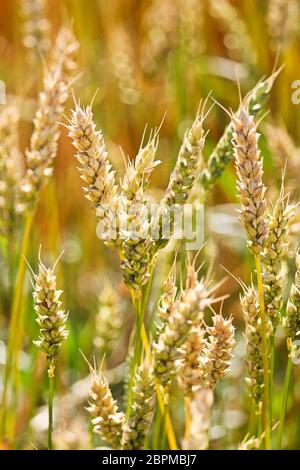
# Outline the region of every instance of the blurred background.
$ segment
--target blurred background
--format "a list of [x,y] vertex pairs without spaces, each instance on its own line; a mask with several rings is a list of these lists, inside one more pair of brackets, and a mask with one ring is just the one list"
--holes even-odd
[[[52,0],[47,2],[38,29],[42,31],[43,43],[41,54],[36,50],[34,33],[26,27],[26,10],[21,0],[0,0],[0,79],[5,82],[8,100],[16,99],[21,110],[20,145],[23,152],[28,145],[43,67],[55,35],[62,24],[72,24],[80,45],[78,60],[80,73],[73,86],[75,95],[84,104],[89,104],[94,96],[93,110],[97,124],[103,130],[111,159],[120,177],[124,173],[123,153],[133,158],[138,150],[146,123],[149,129],[159,125],[166,113],[160,132],[158,158],[162,163],[153,173],[151,189],[158,199],[167,185],[185,131],[195,117],[200,100],[210,94],[226,108],[236,110],[239,102],[237,77],[244,95],[264,76],[270,75],[275,66],[284,64],[265,109],[269,114],[262,119],[260,145],[264,156],[266,181],[270,196],[276,197],[281,183],[281,172],[288,156],[286,175],[292,199],[298,199],[300,178],[299,129],[300,105],[292,104],[292,83],[300,78],[300,7],[298,1],[256,0],[238,1],[216,0]],[[65,249],[60,271],[60,281],[64,292],[64,304],[70,312],[70,336],[63,348],[58,367],[58,394],[60,398],[55,438],[56,446],[62,448],[85,448],[92,445],[84,405],[86,400],[88,368],[81,355],[80,350],[90,359],[95,353],[99,361],[106,350],[108,371],[117,398],[121,396],[123,367],[132,321],[132,312],[128,292],[122,282],[117,254],[102,244],[96,235],[96,218],[83,194],[70,140],[63,126],[54,177],[42,195],[36,215],[29,256],[30,263],[36,270],[38,246],[42,245],[43,258],[52,261]],[[230,165],[209,196],[205,208],[207,244],[202,257],[214,266],[214,276],[217,281],[227,275],[221,265],[248,283],[254,266],[246,249],[243,231],[237,220],[234,166]],[[223,308],[224,312],[233,315],[239,341],[231,374],[217,392],[223,399],[214,411],[211,441],[213,447],[235,447],[245,434],[247,421],[247,399],[243,383],[243,324],[239,303],[239,284],[229,275],[219,294],[231,294]],[[44,358],[38,354],[31,341],[38,335],[30,300],[26,314],[26,344],[21,358],[22,374],[20,409],[16,410],[18,418],[18,446],[23,448],[42,447],[47,424],[45,402],[46,383]],[[216,105],[206,119],[206,127],[209,132],[204,153],[208,156],[228,124],[228,115]],[[5,361],[4,353],[9,315],[6,294],[7,282],[3,267],[1,283],[0,338],[0,368]],[[122,321],[116,337],[100,340],[104,308],[122,310]],[[150,311],[155,309],[155,303],[172,257],[168,248],[160,258],[150,300]],[[296,418],[288,428],[285,446],[300,447],[300,415],[298,407]],[[286,357],[284,352],[278,358],[277,387],[281,388],[282,370]],[[173,410],[175,427],[182,427],[181,411]],[[300,402],[300,376],[294,390],[296,404]],[[284,338],[279,331],[277,342],[284,351]],[[277,141],[280,132],[284,135],[282,149]],[[69,115],[72,104],[71,99],[65,115]],[[101,310],[100,321],[96,318]]]

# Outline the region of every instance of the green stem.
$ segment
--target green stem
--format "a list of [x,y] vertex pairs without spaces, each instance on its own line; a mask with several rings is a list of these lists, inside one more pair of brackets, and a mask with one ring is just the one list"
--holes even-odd
[[255,254],[255,260],[257,275],[258,292],[259,296],[260,310],[261,325],[262,343],[263,367],[264,383],[264,395],[263,418],[264,422],[265,442],[265,449],[270,451],[271,447],[271,431],[270,408],[270,396],[269,373],[269,363],[268,344],[267,331],[265,310],[264,299],[263,284],[262,280],[261,267],[260,254]]
[[163,418],[163,416],[159,407],[157,407],[157,408],[154,421],[153,430],[153,444],[152,446],[153,450],[159,450],[159,445],[161,429]]
[[49,385],[48,406],[48,450],[52,450],[53,446],[52,445],[52,441],[53,419],[53,406],[54,388],[55,368],[53,359],[49,361],[48,375],[49,381]]
[[284,384],[282,396],[281,409],[280,413],[279,428],[277,436],[276,447],[279,451],[281,449],[282,437],[285,418],[287,403],[288,394],[290,381],[291,377],[292,368],[292,364],[291,355],[289,355],[288,361],[286,369]]
[[127,421],[130,417],[133,399],[133,389],[135,377],[136,370],[141,360],[142,350],[141,331],[142,333],[143,318],[141,309],[142,303],[142,298],[136,298],[134,293],[132,293],[132,298],[133,304],[135,311],[135,322],[134,345],[134,349],[133,356],[130,361],[130,376],[128,384],[127,402],[126,415]]
[[[1,435],[4,436],[6,429],[7,405],[7,400],[8,386],[11,378],[11,374],[15,358],[19,354],[19,350],[15,350],[15,339],[21,334],[19,331],[19,318],[25,272],[26,263],[25,258],[27,254],[28,250],[33,219],[33,212],[27,216],[25,224],[20,253],[19,263],[13,299],[11,316],[7,349],[7,354],[5,372],[3,390],[2,401],[1,424]],[[22,345],[22,340],[18,343]]]
[[270,419],[272,423],[273,409],[273,405],[272,407],[273,401],[273,393],[274,379],[275,359],[275,335],[272,333],[270,337]]

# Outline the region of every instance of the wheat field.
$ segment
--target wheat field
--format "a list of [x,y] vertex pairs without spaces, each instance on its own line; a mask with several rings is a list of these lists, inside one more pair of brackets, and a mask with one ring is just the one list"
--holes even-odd
[[298,0],[113,0],[75,0],[0,0],[0,450],[81,450],[85,449],[148,450],[243,450],[300,449],[300,190],[300,130],[298,124],[300,105],[300,5]]

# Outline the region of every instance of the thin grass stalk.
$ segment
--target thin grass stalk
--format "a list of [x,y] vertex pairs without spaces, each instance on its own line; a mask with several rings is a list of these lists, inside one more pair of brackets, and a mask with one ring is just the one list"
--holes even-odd
[[21,246],[17,275],[13,298],[11,320],[11,324],[9,332],[5,372],[2,400],[2,407],[1,420],[2,424],[1,429],[1,435],[4,436],[6,427],[7,409],[7,397],[8,387],[13,369],[14,366],[13,359],[18,353],[14,351],[15,345],[15,338],[18,334],[19,318],[19,314],[21,302],[26,263],[25,258],[28,251],[31,230],[33,222],[33,214],[29,213],[26,219],[25,224]]
[[187,440],[187,442],[190,438],[191,420],[191,401],[190,397],[185,397],[185,427],[184,440]]
[[273,410],[273,383],[274,379],[275,361],[275,334],[272,332],[270,336],[270,420],[272,424]]
[[55,372],[54,362],[53,360],[49,360],[48,375],[49,380],[48,411],[48,450],[52,450],[53,447],[52,442],[53,419],[53,408],[54,386]]
[[155,415],[153,429],[153,433],[152,448],[154,449],[158,449],[159,444],[160,440],[160,435],[162,423],[162,414],[159,407],[158,407]]
[[134,345],[134,350],[133,357],[130,362],[130,378],[128,384],[127,406],[126,411],[126,419],[129,420],[132,406],[133,398],[133,388],[136,370],[141,361],[142,351],[142,336],[141,331],[143,322],[142,305],[142,298],[136,298],[133,290],[132,293],[132,300],[135,312],[135,322]]
[[263,357],[264,377],[264,399],[263,416],[264,420],[265,442],[265,449],[268,450],[271,448],[271,432],[270,409],[270,395],[269,372],[268,345],[267,335],[266,320],[264,300],[264,296],[262,279],[261,268],[261,262],[259,253],[255,255],[255,262],[257,274],[257,280],[259,297],[260,309],[261,322],[262,338],[262,353]]
[[293,364],[292,363],[291,354],[289,354],[287,366],[286,368],[284,384],[282,395],[281,408],[279,422],[279,427],[277,435],[276,445],[276,449],[279,450],[281,449],[282,439],[283,432],[286,412],[287,403],[289,387],[291,378],[292,368]]

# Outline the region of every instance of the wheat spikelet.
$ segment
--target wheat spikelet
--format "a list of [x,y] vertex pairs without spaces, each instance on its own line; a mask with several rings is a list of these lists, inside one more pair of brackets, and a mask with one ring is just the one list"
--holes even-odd
[[92,417],[91,422],[93,426],[93,431],[98,434],[114,449],[120,449],[123,432],[124,416],[123,412],[119,412],[116,402],[113,398],[112,394],[106,379],[101,371],[98,374],[94,368],[90,368],[92,380],[89,393],[89,406],[86,408]]
[[268,222],[268,231],[262,256],[262,261],[264,266],[263,273],[264,292],[265,298],[266,312],[271,320],[274,330],[280,321],[280,315],[283,304],[283,275],[282,259],[288,251],[290,242],[289,230],[292,220],[295,215],[295,206],[289,203],[288,195],[284,195],[284,188],[282,187],[281,191]]
[[34,302],[34,308],[37,315],[37,322],[40,328],[40,339],[34,342],[37,347],[47,355],[49,361],[53,361],[56,357],[60,349],[63,342],[68,337],[68,332],[66,328],[66,324],[68,317],[68,313],[62,309],[62,303],[60,299],[62,291],[57,289],[57,279],[54,271],[56,263],[53,268],[46,268],[39,258],[39,269],[37,274],[33,273],[34,281],[34,290],[33,294]]
[[240,215],[240,219],[246,230],[248,239],[248,245],[251,251],[255,254],[259,253],[263,247],[267,233],[267,226],[265,218],[266,208],[265,194],[266,190],[262,180],[263,174],[263,165],[262,160],[258,146],[258,138],[257,129],[253,117],[242,106],[237,116],[233,116],[232,120],[234,129],[233,140],[235,155],[235,165],[238,179],[237,188],[241,203],[242,209]]
[[158,317],[161,322],[161,332],[164,327],[169,317],[175,306],[177,295],[177,288],[175,282],[175,272],[171,272],[167,279],[164,283],[162,292],[158,302]]
[[246,366],[247,374],[246,381],[249,391],[250,396],[255,404],[257,414],[260,414],[262,409],[263,391],[264,384],[263,369],[262,344],[260,310],[260,309],[257,291],[252,287],[245,290],[244,294],[241,298],[241,304],[244,316],[246,326],[245,331],[247,353],[246,358]]
[[125,425],[122,441],[122,449],[131,449],[138,450],[143,449],[147,431],[151,424],[154,412],[155,404],[155,384],[152,366],[146,362],[143,362],[136,371],[135,382],[133,390],[133,396],[132,409],[129,420]]
[[230,366],[230,361],[232,357],[232,350],[235,344],[234,335],[234,329],[231,318],[225,319],[221,314],[217,315],[215,314],[213,318],[213,326],[209,327],[206,327],[208,338],[202,351],[200,360],[201,372],[204,382],[209,389],[214,389],[218,381],[227,373]]
[[300,331],[300,250],[297,250],[295,258],[296,266],[296,270],[294,282],[291,288],[286,310],[286,320],[285,325],[288,338],[288,346],[291,350],[293,340],[294,341],[299,339]]
[[[234,129],[231,122],[226,128],[216,147],[211,154],[205,166],[201,172],[199,180],[204,196],[211,190],[216,182],[223,174],[227,165],[232,159],[234,155],[232,141]],[[280,71],[280,69],[266,79],[257,83],[255,87],[249,92],[244,104],[248,110],[251,116],[256,116],[262,109],[269,96],[275,81]],[[239,109],[236,114],[238,116]]]

